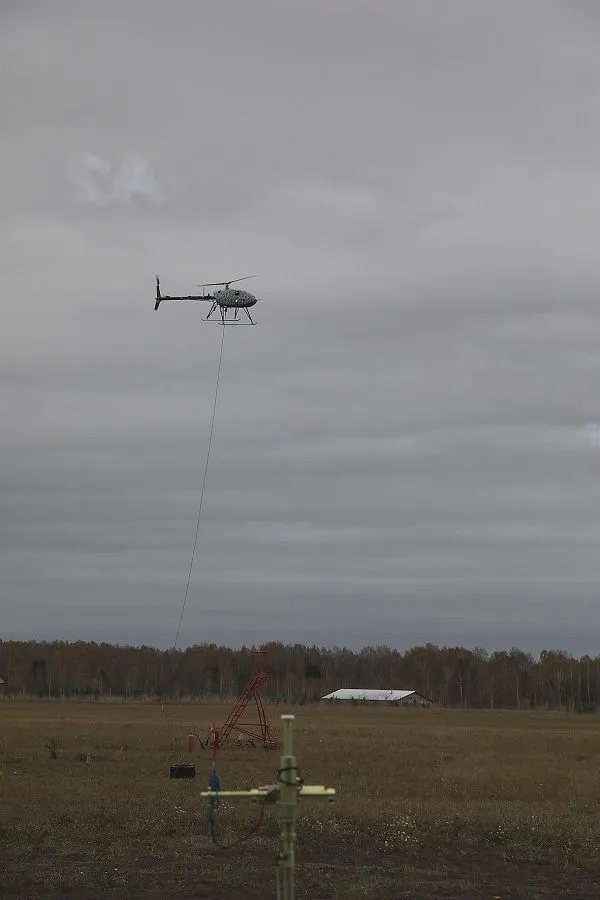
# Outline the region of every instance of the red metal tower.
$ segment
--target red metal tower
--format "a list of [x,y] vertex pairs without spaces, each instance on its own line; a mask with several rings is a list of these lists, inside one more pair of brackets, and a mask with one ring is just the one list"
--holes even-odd
[[[245,686],[241,695],[223,725],[219,728],[213,726],[211,730],[210,743],[211,749],[215,752],[222,748],[234,728],[246,736],[263,744],[265,748],[277,748],[277,742],[274,737],[271,728],[259,691],[269,677],[265,667],[266,655],[265,651],[259,650],[254,650],[252,672],[251,678]],[[258,722],[239,721],[251,700],[255,701],[258,717]]]

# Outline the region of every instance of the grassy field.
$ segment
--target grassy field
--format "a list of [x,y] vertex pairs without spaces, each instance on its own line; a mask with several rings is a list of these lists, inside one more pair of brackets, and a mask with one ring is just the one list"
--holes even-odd
[[[596,717],[537,713],[294,707],[296,750],[305,781],[337,788],[337,803],[305,810],[299,826],[297,898],[376,898],[434,900],[441,898],[600,898],[600,721]],[[236,849],[221,851],[208,838],[206,809],[197,794],[207,783],[210,757],[206,750],[194,753],[198,774],[196,781],[169,780],[169,762],[189,762],[187,734],[224,718],[229,708],[198,705],[140,705],[131,703],[0,702],[0,896],[14,898],[224,898],[275,898],[274,863],[279,841],[275,810],[268,808],[260,832]],[[220,755],[221,789],[251,787],[275,781],[279,754],[270,750],[225,748]],[[250,829],[257,818],[256,808],[224,803],[218,814],[219,840],[227,843]],[[286,709],[268,707],[279,732],[278,716]],[[116,759],[115,749],[124,744],[125,759]]]

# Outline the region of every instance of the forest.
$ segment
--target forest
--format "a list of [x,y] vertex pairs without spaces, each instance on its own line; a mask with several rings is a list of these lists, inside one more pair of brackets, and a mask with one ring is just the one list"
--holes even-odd
[[[265,700],[290,704],[318,703],[323,695],[340,687],[374,688],[418,690],[442,707],[528,709],[532,708],[574,712],[600,712],[600,657],[573,657],[563,650],[543,650],[537,658],[518,649],[489,652],[482,648],[446,647],[428,643],[402,652],[384,645],[355,650],[273,642],[262,646],[268,679],[261,692]],[[162,650],[151,647],[77,641],[73,642],[0,641],[0,697],[32,696],[54,698],[84,697],[152,700],[158,697],[174,700],[230,701],[239,695],[253,671],[253,650],[250,646],[234,649],[214,644],[198,644],[183,650]]]

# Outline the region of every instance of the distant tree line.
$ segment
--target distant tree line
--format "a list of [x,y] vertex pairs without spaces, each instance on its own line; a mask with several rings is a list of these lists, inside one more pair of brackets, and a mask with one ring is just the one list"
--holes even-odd
[[[323,695],[340,687],[418,690],[439,705],[446,707],[540,709],[600,713],[600,657],[574,657],[562,650],[544,650],[538,658],[516,648],[489,653],[483,648],[443,647],[432,644],[416,646],[403,653],[385,646],[366,647],[359,651],[274,642],[263,646],[269,678],[261,691],[264,699],[291,704],[317,703]],[[213,644],[201,644],[177,651],[91,642],[68,642],[0,641],[0,695],[60,697],[188,698],[230,701],[239,695],[252,673],[252,648],[233,649]]]

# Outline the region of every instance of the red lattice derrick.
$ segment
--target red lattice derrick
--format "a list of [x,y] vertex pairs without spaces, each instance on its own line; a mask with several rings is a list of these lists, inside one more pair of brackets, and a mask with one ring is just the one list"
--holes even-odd
[[[268,679],[268,673],[265,668],[266,655],[265,651],[253,651],[253,675],[244,688],[240,696],[225,722],[220,728],[213,728],[212,735],[212,749],[216,751],[223,747],[234,728],[239,732],[254,740],[260,741],[265,747],[276,747],[277,743],[273,734],[260,694],[260,689]],[[241,717],[253,699],[257,710],[258,722],[249,722],[241,721]]]

